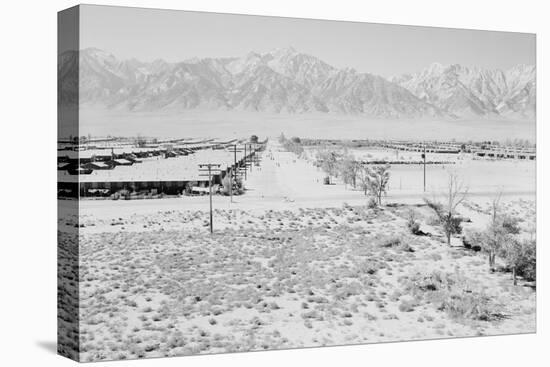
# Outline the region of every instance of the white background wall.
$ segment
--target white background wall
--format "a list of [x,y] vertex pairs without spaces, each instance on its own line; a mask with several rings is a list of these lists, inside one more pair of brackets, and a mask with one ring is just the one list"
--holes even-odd
[[[73,1],[54,0],[42,1],[13,1],[2,1],[0,16],[0,92],[1,96],[0,133],[3,168],[0,174],[0,365],[63,366],[74,363],[55,355],[56,325],[56,53],[56,12],[77,3]],[[528,32],[537,33],[538,101],[538,248],[538,335],[494,337],[299,350],[117,362],[117,366],[250,366],[332,365],[409,366],[534,366],[543,364],[543,357],[548,357],[549,342],[548,305],[543,310],[543,302],[548,299],[548,250],[544,248],[549,226],[544,226],[548,205],[547,195],[542,188],[548,177],[548,171],[541,168],[547,161],[550,137],[543,125],[549,95],[544,93],[548,82],[548,62],[550,29],[545,1],[527,0],[504,1],[480,0],[400,0],[355,1],[245,0],[167,0],[129,1],[95,1],[99,4],[136,6],[358,21]]]

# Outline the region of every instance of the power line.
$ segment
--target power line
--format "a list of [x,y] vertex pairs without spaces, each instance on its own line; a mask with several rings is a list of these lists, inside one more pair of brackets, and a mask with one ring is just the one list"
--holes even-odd
[[199,174],[199,176],[208,176],[209,188],[209,197],[210,215],[209,214],[210,221],[209,223],[211,235],[213,232],[213,219],[212,196],[212,171],[214,170],[219,173],[221,169],[220,170],[221,164],[203,163],[202,164],[198,164],[199,168],[199,172],[209,172],[206,174]]
[[423,158],[423,191],[426,192],[426,143],[424,142],[422,158]]
[[233,203],[233,185],[237,183],[237,175],[238,171],[237,166],[237,152],[240,152],[244,150],[242,149],[237,149],[237,144],[231,144],[232,150],[231,150],[234,154],[234,163],[229,175],[230,179],[230,202]]

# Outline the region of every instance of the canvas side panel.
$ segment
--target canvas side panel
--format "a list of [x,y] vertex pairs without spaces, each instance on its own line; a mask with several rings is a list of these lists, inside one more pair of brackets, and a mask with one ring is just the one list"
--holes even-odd
[[78,151],[79,123],[79,111],[78,107],[79,93],[79,7],[77,6],[58,12],[58,156],[58,246],[57,250],[58,272],[58,292],[57,305],[58,335],[57,345],[59,354],[74,360],[79,361],[79,235],[78,170],[79,166]]

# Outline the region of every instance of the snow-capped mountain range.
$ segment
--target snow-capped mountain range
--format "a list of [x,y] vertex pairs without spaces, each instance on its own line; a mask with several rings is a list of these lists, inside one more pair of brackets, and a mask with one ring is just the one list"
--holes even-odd
[[[465,118],[472,117],[511,117],[532,118],[535,113],[535,66],[520,65],[508,70],[486,70],[455,65],[444,66],[436,63],[417,73],[387,78],[350,69],[337,69],[317,58],[288,48],[261,54],[252,52],[240,58],[214,58],[192,59],[176,63],[169,63],[162,60],[143,62],[134,59],[120,60],[105,51],[93,48],[80,50],[79,56],[74,50],[61,55],[59,65],[60,84],[74,85],[75,63],[79,60],[79,100],[81,104],[134,111],[158,111],[196,109],[238,110],[293,113],[322,112],[366,115],[379,118],[410,118],[433,117]],[[76,88],[59,88],[65,92],[60,97],[61,101],[74,101],[77,96],[67,92]]]

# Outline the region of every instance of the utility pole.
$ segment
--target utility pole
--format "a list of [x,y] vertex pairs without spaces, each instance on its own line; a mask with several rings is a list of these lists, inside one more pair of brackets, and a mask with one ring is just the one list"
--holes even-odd
[[250,161],[251,167],[251,171],[253,170],[253,166],[256,164],[257,160],[256,151],[257,151],[257,147],[255,143],[250,143],[249,146]]
[[238,171],[237,166],[237,152],[241,152],[243,150],[241,149],[237,149],[237,144],[233,144],[231,145],[234,158],[234,162],[233,166],[231,170],[230,181],[231,190],[230,191],[230,198],[231,204],[233,201],[233,186],[234,182],[236,185],[237,181],[237,175]]
[[234,172],[233,171],[231,172],[235,174],[234,175],[235,181],[236,183],[237,175],[237,171],[236,173],[237,167],[237,145],[235,144],[233,144],[234,160],[234,164],[233,166]]
[[245,142],[244,147],[244,165],[245,171],[244,169],[245,175],[245,180],[247,180],[247,145]]
[[213,232],[213,219],[212,196],[212,171],[213,169],[219,172],[221,164],[204,163],[206,164],[199,164],[199,171],[202,172],[207,172],[207,174],[200,174],[200,176],[208,176],[209,188],[209,203],[210,211],[209,215],[210,221],[209,220],[210,230],[211,235]]
[[257,154],[257,144],[255,143],[251,143],[251,145],[253,153],[252,161],[252,165],[256,165],[258,163],[258,159],[256,152]]
[[249,145],[249,154],[251,155],[250,159],[251,163],[250,169],[251,171],[253,170],[254,160],[254,156],[251,142]]
[[233,168],[230,168],[229,174],[230,186],[230,203],[233,203]]
[[424,141],[424,147],[422,157],[423,155],[423,191],[426,192],[426,144]]

